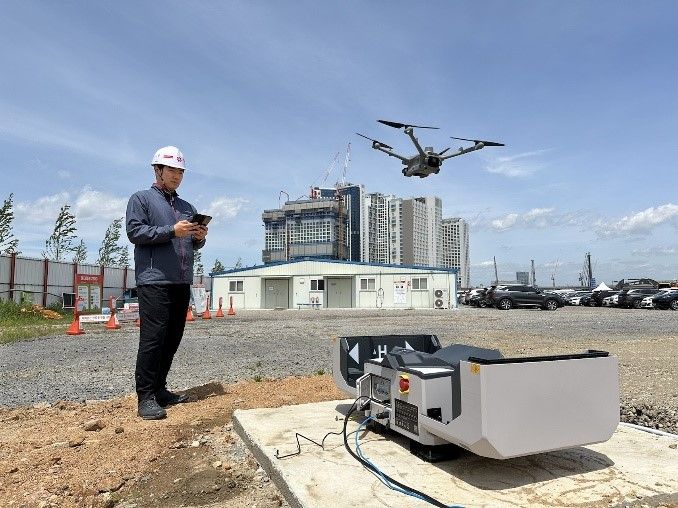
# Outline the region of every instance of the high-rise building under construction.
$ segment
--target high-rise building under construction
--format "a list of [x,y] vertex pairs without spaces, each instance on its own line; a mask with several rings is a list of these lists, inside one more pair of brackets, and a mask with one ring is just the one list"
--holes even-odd
[[405,199],[379,193],[366,193],[361,185],[343,184],[333,188],[311,188],[311,199],[287,201],[281,209],[263,211],[262,218],[265,229],[265,247],[262,253],[264,263],[305,258],[328,258],[388,264],[439,267],[455,267],[459,269],[459,287],[468,287],[470,279],[468,237],[468,226],[462,218],[442,219],[442,200],[434,196],[420,197]]

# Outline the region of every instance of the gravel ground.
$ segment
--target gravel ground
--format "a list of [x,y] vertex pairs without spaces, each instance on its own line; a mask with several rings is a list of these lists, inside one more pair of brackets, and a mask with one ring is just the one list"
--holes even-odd
[[[397,334],[436,334],[443,344],[460,343],[500,349],[505,356],[524,356],[580,352],[587,349],[602,349],[619,356],[622,398],[622,420],[678,433],[678,312],[568,307],[554,312],[527,310],[500,311],[493,309],[463,308],[457,311],[411,310],[393,311],[335,310],[239,311],[235,317],[189,323],[169,379],[171,387],[182,389],[215,380],[228,383],[243,379],[274,378],[331,371],[330,338],[334,336]],[[121,331],[106,332],[101,325],[85,325],[87,334],[80,336],[61,335],[0,346],[0,406],[14,407],[61,400],[76,401],[117,397],[134,392],[133,373],[139,330],[128,323]]]

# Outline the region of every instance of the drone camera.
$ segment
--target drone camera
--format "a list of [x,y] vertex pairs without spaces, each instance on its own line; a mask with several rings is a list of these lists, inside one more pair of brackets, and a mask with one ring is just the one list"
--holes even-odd
[[426,160],[426,164],[431,167],[435,168],[440,167],[441,163],[441,160],[437,157],[433,156],[429,156]]

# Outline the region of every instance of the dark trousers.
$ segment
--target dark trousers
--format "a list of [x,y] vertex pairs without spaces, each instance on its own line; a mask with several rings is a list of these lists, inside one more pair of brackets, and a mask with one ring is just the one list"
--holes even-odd
[[135,372],[136,391],[140,401],[152,397],[160,390],[166,387],[166,380],[175,354],[182,339],[190,296],[190,286],[186,284],[176,284],[172,285],[144,285],[137,288],[139,304],[140,322],[140,339]]

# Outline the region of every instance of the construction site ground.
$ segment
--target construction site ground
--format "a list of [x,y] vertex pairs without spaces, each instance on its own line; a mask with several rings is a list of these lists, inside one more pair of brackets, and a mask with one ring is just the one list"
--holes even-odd
[[[436,334],[444,345],[456,342],[500,349],[506,356],[556,354],[581,351],[588,348],[608,350],[619,357],[622,404],[622,419],[675,432],[678,406],[678,312],[567,308],[554,312],[524,310],[464,309],[457,311],[241,311],[233,318],[195,322],[188,328],[177,359],[172,388],[186,390],[193,402],[170,408],[166,420],[149,422],[138,419],[132,382],[137,331],[130,327],[114,333],[91,327],[85,336],[69,337],[63,335],[0,346],[0,381],[4,391],[0,411],[0,498],[2,506],[79,506],[164,507],[185,506],[254,507],[285,506],[287,502],[235,433],[230,420],[235,409],[276,407],[346,398],[335,387],[329,374],[331,336],[424,333]],[[113,377],[107,397],[69,396],[96,380],[100,370]],[[91,365],[76,360],[82,353],[100,367],[93,375]],[[213,364],[221,365],[223,375],[214,375]],[[667,500],[653,506],[672,506]],[[645,500],[638,498],[634,505],[642,506]]]

